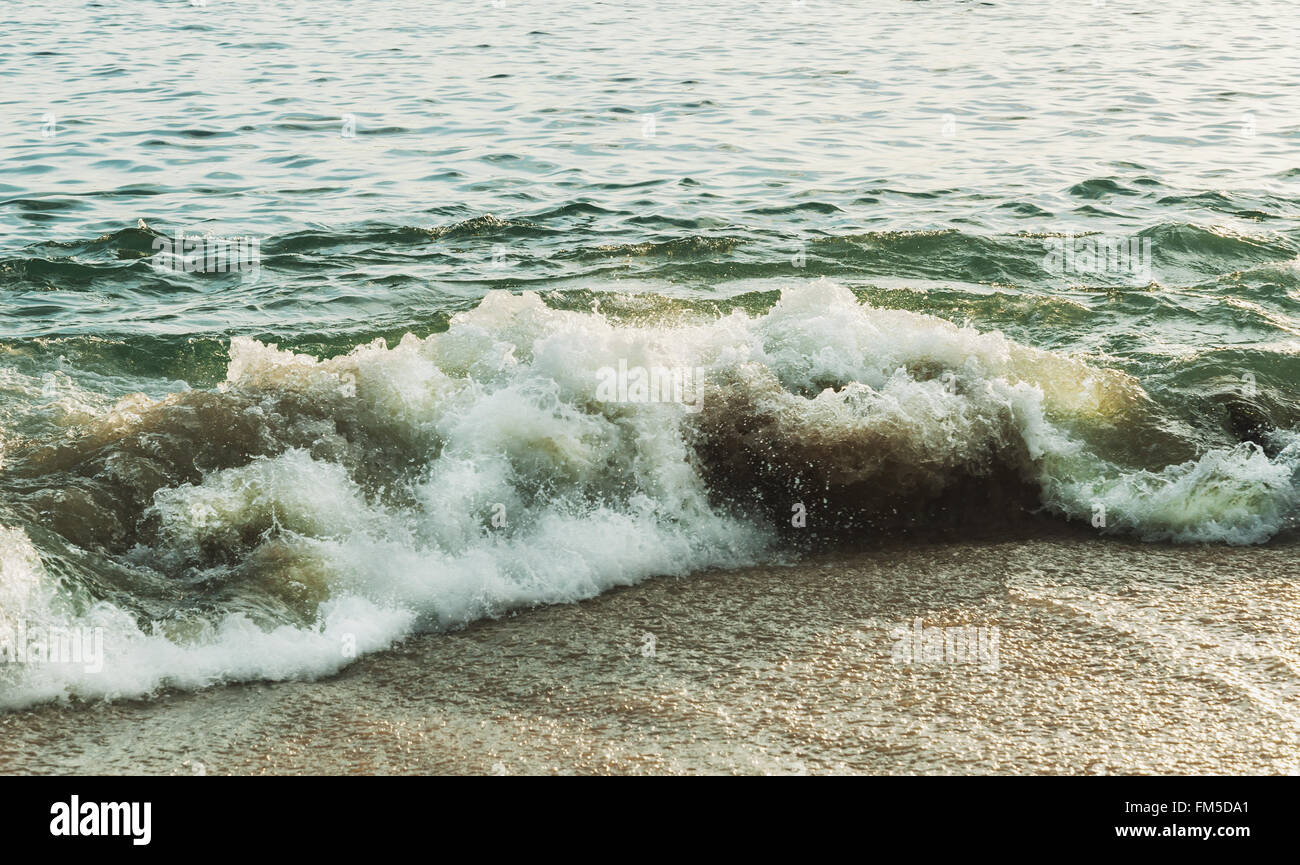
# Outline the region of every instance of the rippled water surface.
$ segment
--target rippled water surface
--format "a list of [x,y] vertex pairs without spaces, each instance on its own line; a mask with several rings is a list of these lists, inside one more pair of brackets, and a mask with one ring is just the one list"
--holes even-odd
[[[472,301],[491,286],[663,288],[704,292],[741,290],[736,281],[830,274],[856,285],[928,287],[944,293],[937,309],[959,306],[954,289],[1051,296],[1089,326],[1145,312],[1041,272],[1042,244],[1022,234],[1103,232],[1152,236],[1168,341],[1185,345],[1293,338],[1295,222],[1300,212],[1300,63],[1294,51],[1295,9],[1288,3],[1107,3],[585,2],[249,2],[210,0],[203,6],[129,0],[109,3],[5,4],[3,61],[3,309],[6,335],[222,333],[234,328],[287,332],[402,327]],[[266,274],[253,288],[212,276],[176,277],[135,259],[150,248],[136,221],[153,228],[263,237]],[[1225,288],[1242,303],[1205,302],[1205,287]],[[800,244],[808,244],[806,271],[790,266]],[[355,136],[343,137],[345,115],[355,118]],[[899,232],[949,232],[919,239]]]

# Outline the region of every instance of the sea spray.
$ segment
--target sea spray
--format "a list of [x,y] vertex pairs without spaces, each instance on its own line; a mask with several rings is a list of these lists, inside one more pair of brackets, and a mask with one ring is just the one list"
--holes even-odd
[[[1150,400],[1132,377],[926,315],[871,307],[829,280],[789,287],[769,310],[625,322],[594,312],[552,308],[534,293],[490,292],[476,308],[453,316],[445,333],[369,343],[323,360],[241,337],[232,340],[226,380],[216,389],[181,391],[159,399],[132,397],[91,415],[73,435],[38,440],[12,452],[4,496],[14,527],[1,536],[0,597],[23,615],[52,626],[104,628],[104,660],[98,673],[67,665],[0,670],[6,707],[60,697],[121,697],[242,680],[320,677],[420,630],[445,630],[536,604],[572,602],[651,577],[778,560],[801,531],[832,544],[920,528],[959,495],[984,495],[970,511],[1038,509],[1086,521],[1101,501],[1112,517],[1107,529],[1146,538],[1261,543],[1294,520],[1296,447],[1283,447],[1274,459],[1249,446],[1207,451],[1188,463],[1161,467],[1114,443],[1116,428],[1155,436]],[[600,369],[691,370],[692,400],[602,400]]]

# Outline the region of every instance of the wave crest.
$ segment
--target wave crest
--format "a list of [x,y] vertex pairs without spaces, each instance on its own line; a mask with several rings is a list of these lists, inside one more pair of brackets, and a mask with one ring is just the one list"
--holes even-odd
[[[1142,466],[1143,446],[1126,451],[1115,442],[1161,434],[1149,400],[1131,377],[917,313],[871,308],[838,285],[823,280],[787,290],[771,310],[629,324],[592,312],[552,309],[537,294],[494,292],[434,336],[365,344],[324,361],[241,337],[232,342],[226,382],[216,389],[121,401],[71,437],[16,449],[3,478],[8,520],[47,528],[35,560],[27,533],[1,536],[0,613],[110,622],[110,676],[26,671],[9,689],[16,703],[62,695],[118,696],[239,679],[321,675],[419,628],[448,628],[534,604],[576,600],[648,577],[773,560],[791,539],[850,544],[872,536],[1055,513],[1151,539],[1257,543],[1295,522],[1300,444],[1282,445],[1272,459],[1250,444],[1173,466]],[[674,370],[698,377],[695,401],[602,399],[596,385],[610,369]],[[61,563],[56,577],[41,560]]]

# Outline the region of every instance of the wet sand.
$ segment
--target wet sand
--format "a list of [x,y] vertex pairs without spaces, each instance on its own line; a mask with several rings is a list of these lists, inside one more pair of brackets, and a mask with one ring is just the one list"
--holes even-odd
[[[0,716],[0,772],[150,774],[569,773],[887,774],[1052,773],[1075,774],[1295,773],[1300,767],[1300,547],[1293,543],[1253,548],[1146,546],[1071,534],[1051,538],[909,545],[814,557],[795,566],[757,568],[654,580],[579,604],[539,608],[449,634],[422,636],[360,661],[328,681],[236,685],[109,704],[55,705]],[[996,639],[996,664],[949,650],[942,659],[907,658],[917,618],[923,627],[973,626]]]

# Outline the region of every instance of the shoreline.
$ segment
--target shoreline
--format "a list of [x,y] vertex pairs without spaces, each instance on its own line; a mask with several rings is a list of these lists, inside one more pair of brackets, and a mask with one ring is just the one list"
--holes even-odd
[[[1062,533],[1058,536],[920,543],[816,555],[796,564],[656,578],[579,603],[537,608],[449,633],[419,635],[322,680],[239,684],[110,703],[54,704],[0,715],[0,774],[114,774],[826,774],[1287,774],[1300,768],[1300,677],[1295,664],[1300,618],[1296,544],[1244,547],[1150,545]],[[917,627],[949,629],[949,651],[936,660],[899,658],[899,636]],[[996,635],[996,667],[983,655],[952,654],[965,627]]]

